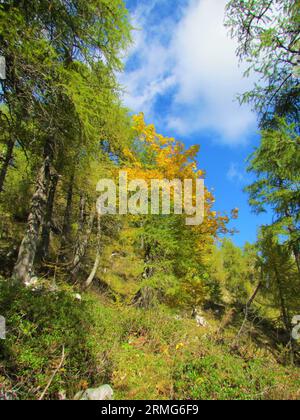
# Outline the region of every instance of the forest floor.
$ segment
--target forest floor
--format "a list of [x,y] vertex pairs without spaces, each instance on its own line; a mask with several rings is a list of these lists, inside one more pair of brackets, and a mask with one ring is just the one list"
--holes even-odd
[[104,384],[110,384],[114,390],[116,399],[125,400],[177,399],[182,400],[247,400],[300,399],[300,368],[283,366],[285,356],[284,349],[274,348],[271,339],[263,334],[260,328],[254,326],[238,340],[236,339],[243,317],[237,320],[237,314],[231,309],[218,318],[214,312],[206,311],[205,316],[209,324],[207,328],[198,327],[188,313],[179,313],[160,305],[150,310],[138,309],[130,305],[110,300],[110,296],[96,289],[82,295],[82,300],[77,300],[74,289],[62,284],[54,290],[47,285],[35,291],[12,287],[3,278],[0,282],[0,308],[7,321],[7,339],[0,341],[0,394],[19,399],[40,399],[54,373],[56,373],[45,395],[45,399],[58,399],[62,394],[71,400],[78,391]]

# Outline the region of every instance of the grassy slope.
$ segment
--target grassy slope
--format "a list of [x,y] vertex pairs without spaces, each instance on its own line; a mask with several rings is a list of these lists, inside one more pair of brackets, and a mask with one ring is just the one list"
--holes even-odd
[[205,313],[210,325],[207,329],[198,328],[188,314],[182,314],[179,320],[171,309],[161,306],[149,311],[138,310],[130,305],[132,297],[144,283],[141,276],[144,266],[142,261],[125,235],[120,241],[112,241],[106,246],[98,275],[109,287],[106,295],[96,290],[83,295],[82,303],[76,300],[74,290],[62,282],[56,291],[48,290],[51,280],[47,280],[43,289],[36,292],[10,287],[8,282],[0,278],[0,315],[6,316],[8,333],[6,341],[0,341],[0,398],[3,390],[16,392],[18,398],[39,399],[60,361],[64,346],[66,356],[64,365],[55,376],[45,397],[57,399],[60,391],[65,391],[68,398],[72,398],[79,390],[108,383],[114,388],[117,399],[300,399],[300,370],[296,368],[286,368],[278,363],[279,355],[272,342],[261,330],[252,331],[252,338],[244,338],[237,346],[234,340],[243,319],[234,319],[229,309],[222,319],[216,319],[212,313]]
[[206,329],[198,328],[193,320],[186,318],[178,320],[169,309],[159,307],[152,311],[144,311],[112,302],[96,292],[85,294],[82,302],[75,301],[72,290],[65,288],[54,293],[46,291],[35,293],[7,288],[6,282],[1,282],[0,306],[8,321],[8,340],[1,342],[0,379],[6,390],[15,390],[19,398],[38,399],[59,363],[63,345],[66,351],[65,365],[56,376],[47,394],[47,398],[57,398],[59,391],[65,390],[69,399],[80,389],[105,383],[111,384],[118,399],[300,399],[300,371],[295,368],[284,368],[277,363],[270,353],[249,342],[242,345],[238,350],[232,350],[231,345],[236,330],[233,326],[220,333],[220,322],[208,315],[210,326]]
[[233,350],[231,346],[237,330],[229,328],[225,333],[219,333],[221,322],[209,317],[210,326],[206,329],[198,328],[193,320],[187,319],[176,320],[174,314],[163,308],[147,312],[131,308],[113,307],[97,302],[96,316],[97,322],[95,340],[95,348],[99,348],[100,354],[105,350],[111,367],[110,382],[114,388],[118,399],[282,399],[300,399],[300,373],[298,369],[284,368],[278,364],[269,352],[263,350],[248,342]]

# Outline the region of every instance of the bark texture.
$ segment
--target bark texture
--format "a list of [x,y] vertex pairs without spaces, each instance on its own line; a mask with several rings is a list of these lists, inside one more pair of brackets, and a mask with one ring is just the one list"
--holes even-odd
[[3,161],[2,167],[0,173],[0,193],[3,192],[5,180],[10,163],[12,160],[13,156],[13,152],[15,144],[16,143],[12,140],[11,139],[8,143],[6,153],[4,158]]
[[54,206],[55,198],[59,177],[57,173],[52,173],[51,176],[50,184],[47,203],[46,208],[46,212],[42,228],[42,232],[39,253],[39,257],[40,261],[46,260],[49,256],[50,236],[52,228],[53,220],[52,222]]
[[32,199],[30,214],[29,213],[27,228],[19,250],[18,258],[14,268],[13,277],[16,280],[23,283],[29,282],[33,271],[34,262],[36,254],[40,231],[41,226],[44,220],[47,200],[50,175],[50,158],[48,154],[44,160],[43,164],[38,174],[36,188],[35,192]]
[[98,215],[97,222],[97,247],[96,256],[93,268],[88,278],[85,283],[85,288],[89,288],[91,285],[97,273],[99,267],[101,255],[101,220],[100,215]]
[[[79,227],[79,233],[75,249],[74,256],[72,264],[71,273],[74,282],[76,281],[76,277],[81,267],[82,260],[86,253],[89,241],[93,228],[96,215],[96,209],[93,209],[90,214],[86,229],[83,229],[83,225]],[[84,232],[81,236],[81,227]]]

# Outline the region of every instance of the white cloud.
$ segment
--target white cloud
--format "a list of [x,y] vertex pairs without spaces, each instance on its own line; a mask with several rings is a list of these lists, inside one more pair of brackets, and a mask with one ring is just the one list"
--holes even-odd
[[247,182],[247,177],[244,170],[236,163],[231,163],[230,167],[227,174],[227,177],[229,181],[240,184],[246,184]]
[[[226,0],[190,0],[178,23],[168,19],[161,21],[155,28],[151,27],[151,39],[149,40],[148,20],[152,13],[154,5],[166,0],[155,0],[145,5],[142,1],[135,14],[135,23],[144,29],[136,34],[136,44],[130,54],[138,54],[140,66],[136,69],[122,76],[121,81],[127,88],[125,99],[127,105],[136,112],[144,111],[149,119],[156,119],[153,106],[158,95],[167,94],[170,88],[177,89],[164,123],[171,129],[180,136],[194,134],[203,130],[208,130],[215,134],[216,140],[229,144],[240,144],[245,143],[249,130],[256,128],[255,117],[247,107],[241,107],[235,99],[237,93],[245,91],[252,82],[242,77],[243,71],[238,64],[238,60],[235,54],[236,45],[227,35],[227,31],[223,24]],[[167,46],[161,40],[169,30],[171,40]],[[156,117],[162,119],[161,115]]]

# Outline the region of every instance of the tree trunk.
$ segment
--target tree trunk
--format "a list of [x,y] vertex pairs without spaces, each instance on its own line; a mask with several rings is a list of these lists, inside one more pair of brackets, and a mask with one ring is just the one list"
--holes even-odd
[[242,325],[237,336],[237,339],[241,336],[244,330],[244,328],[248,320],[249,315],[249,311],[259,292],[263,284],[262,281],[260,281],[253,294],[247,303],[245,309],[245,317]]
[[99,267],[101,254],[101,220],[100,215],[98,215],[97,228],[97,250],[95,262],[92,270],[88,278],[85,283],[85,288],[89,288],[91,285],[94,279],[96,274]]
[[291,329],[291,325],[289,320],[288,311],[285,302],[284,294],[282,285],[279,273],[277,267],[275,266],[274,268],[275,276],[278,288],[279,294],[280,304],[282,316],[283,321],[287,332],[290,333]]
[[146,286],[139,290],[135,296],[134,297],[132,303],[135,307],[143,309],[148,310],[156,306],[157,300],[157,292],[152,287],[148,287]]
[[[293,242],[292,246],[292,250],[295,257],[296,264],[297,266],[298,272],[300,275],[300,255],[299,244],[299,240],[297,243]],[[290,225],[289,227],[288,225],[288,230],[292,238],[297,231],[296,227],[292,225]],[[285,213],[286,217],[290,217],[291,219],[291,214],[289,210],[286,210]]]
[[64,213],[63,225],[62,230],[62,235],[59,253],[58,258],[59,261],[63,261],[65,260],[66,252],[67,245],[70,234],[71,228],[71,219],[72,211],[73,197],[74,177],[74,173],[71,177],[67,193],[66,203],[66,207]]
[[85,227],[87,214],[86,213],[86,197],[82,194],[81,193],[80,199],[79,210],[78,229],[76,241],[75,246],[74,257],[72,265],[72,271],[75,269],[76,265],[79,261],[81,258],[81,251],[80,251],[82,243],[82,239],[84,235],[84,229]]
[[92,232],[96,214],[96,209],[93,209],[91,212],[87,226],[87,227],[83,235],[79,234],[78,237],[76,246],[73,260],[72,265],[71,273],[74,281],[76,280],[76,276],[78,273],[80,269],[82,260],[86,253],[90,236]]
[[15,144],[15,141],[11,140],[10,139],[7,145],[7,149],[5,157],[3,163],[0,173],[0,193],[3,192],[5,180],[7,174],[8,168],[13,156],[13,152]]
[[144,268],[143,278],[148,279],[152,277],[153,277],[154,273],[154,269],[155,268],[151,267],[151,262],[153,262],[153,258],[151,254],[151,247],[150,245],[146,245],[146,247],[144,243],[145,255],[144,259],[145,265],[145,270]]
[[293,252],[295,257],[296,263],[298,270],[299,276],[300,274],[300,254],[298,250],[298,248],[295,244],[293,247]]
[[28,220],[27,229],[19,250],[18,258],[13,273],[13,278],[22,283],[27,283],[30,279],[33,270],[40,230],[42,224],[44,219],[46,206],[50,174],[50,159],[49,154],[44,160],[43,164],[39,172],[37,180],[36,189],[32,199],[31,208]]
[[63,227],[62,232],[62,248],[64,248],[70,233],[71,216],[72,212],[73,195],[74,177],[74,173],[71,177],[68,189],[67,196],[67,201],[65,210],[64,215]]
[[[296,244],[295,241],[292,245],[292,249],[295,259],[298,271],[299,275],[300,273],[300,256],[299,247],[299,243]],[[296,233],[296,229],[291,226],[288,229],[291,236],[295,233]]]
[[248,312],[249,310],[256,298],[259,292],[262,287],[263,284],[262,281],[260,281],[252,296],[248,302],[246,306],[247,306]]
[[47,203],[46,208],[46,212],[44,222],[42,227],[41,244],[40,242],[39,257],[40,261],[45,261],[49,254],[50,236],[52,225],[52,219],[55,197],[56,191],[59,179],[58,173],[53,173],[51,176],[50,184]]
[[86,222],[86,215],[87,217],[86,210],[86,197],[83,195],[81,195],[80,198],[80,204],[79,223],[79,228],[78,233],[79,231],[79,236],[83,234],[85,222]]
[[74,177],[73,175],[70,181],[69,187],[67,195],[67,201],[64,216],[63,228],[62,232],[64,237],[68,236],[70,232],[71,216],[72,212],[73,194],[73,189]]
[[290,342],[291,346],[290,357],[291,364],[294,365],[295,359],[295,344],[292,337],[291,336],[292,326],[288,310],[285,301],[284,293],[282,283],[281,281],[279,272],[275,264],[274,267],[275,276],[278,287],[280,302],[281,310],[283,321],[284,324],[286,329],[287,335],[291,338]]

